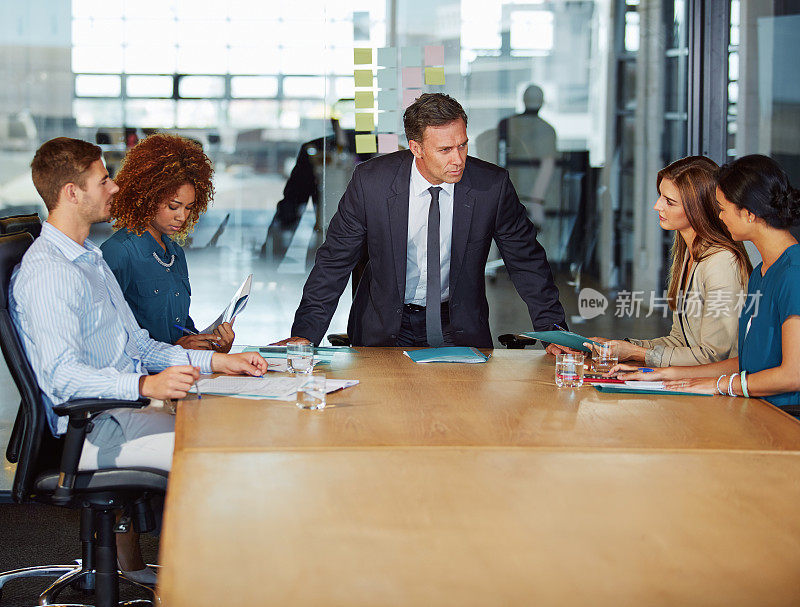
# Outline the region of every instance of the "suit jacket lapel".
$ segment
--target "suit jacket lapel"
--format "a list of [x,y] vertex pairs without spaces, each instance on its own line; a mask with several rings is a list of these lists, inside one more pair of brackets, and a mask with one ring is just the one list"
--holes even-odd
[[450,269],[450,296],[453,296],[460,273],[468,239],[475,202],[475,196],[472,190],[467,169],[465,168],[464,174],[461,180],[455,184],[454,193]]
[[406,267],[408,233],[409,195],[409,187],[413,155],[409,151],[402,161],[393,181],[390,194],[387,198],[387,202],[389,218],[389,226],[395,271],[399,297],[403,300],[405,291]]

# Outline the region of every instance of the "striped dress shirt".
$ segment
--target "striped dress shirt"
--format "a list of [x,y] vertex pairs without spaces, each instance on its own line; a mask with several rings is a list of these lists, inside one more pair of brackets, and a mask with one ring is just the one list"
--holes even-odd
[[36,239],[12,274],[9,299],[9,310],[38,381],[46,405],[49,426],[54,435],[66,433],[68,418],[56,416],[51,407],[73,398],[113,398],[133,400],[139,398],[139,378],[150,371],[159,372],[170,366],[191,364],[206,373],[211,372],[211,351],[188,350],[150,339],[147,331],[139,327],[120,289],[99,248],[87,239],[82,246],[45,221],[40,237]]

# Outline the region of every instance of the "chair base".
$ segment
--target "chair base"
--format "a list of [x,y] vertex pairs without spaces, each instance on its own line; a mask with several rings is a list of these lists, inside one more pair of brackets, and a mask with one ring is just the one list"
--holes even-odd
[[[64,590],[69,587],[90,592],[94,592],[96,570],[83,569],[82,562],[78,559],[74,565],[38,566],[18,569],[0,573],[0,597],[2,597],[2,587],[10,581],[38,577],[57,577],[39,596],[37,605],[55,607],[94,607],[93,605],[80,603],[55,603],[55,597]],[[121,606],[143,606],[155,607],[161,604],[159,599],[154,589],[129,579],[120,571],[117,571],[119,579],[147,592],[151,599],[138,599],[117,603]],[[157,570],[159,565],[147,565]]]

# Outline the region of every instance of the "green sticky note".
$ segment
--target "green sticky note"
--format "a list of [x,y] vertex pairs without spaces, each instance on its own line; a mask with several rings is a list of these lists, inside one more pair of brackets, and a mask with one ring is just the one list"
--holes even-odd
[[356,134],[355,139],[356,153],[360,154],[373,153],[377,153],[377,147],[376,136],[373,134]]
[[425,67],[425,85],[445,85],[445,76],[443,67]]
[[355,115],[355,131],[367,131],[369,132],[374,131],[375,124],[374,121],[374,114],[370,112],[357,113]]
[[355,87],[362,87],[373,88],[373,73],[371,69],[355,69],[354,72],[354,83]]
[[372,64],[372,48],[354,48],[354,62],[356,65],[363,64]]
[[372,91],[360,91],[355,93],[355,109],[373,109],[374,105],[374,95]]

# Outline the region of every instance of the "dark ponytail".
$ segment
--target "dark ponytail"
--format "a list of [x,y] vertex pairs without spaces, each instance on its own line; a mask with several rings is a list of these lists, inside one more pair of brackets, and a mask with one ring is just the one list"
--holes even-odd
[[724,165],[716,173],[717,184],[727,199],[732,203],[751,212],[771,226],[778,229],[786,229],[800,222],[800,192],[791,186],[787,175],[777,162],[767,156],[754,154],[746,156]]

